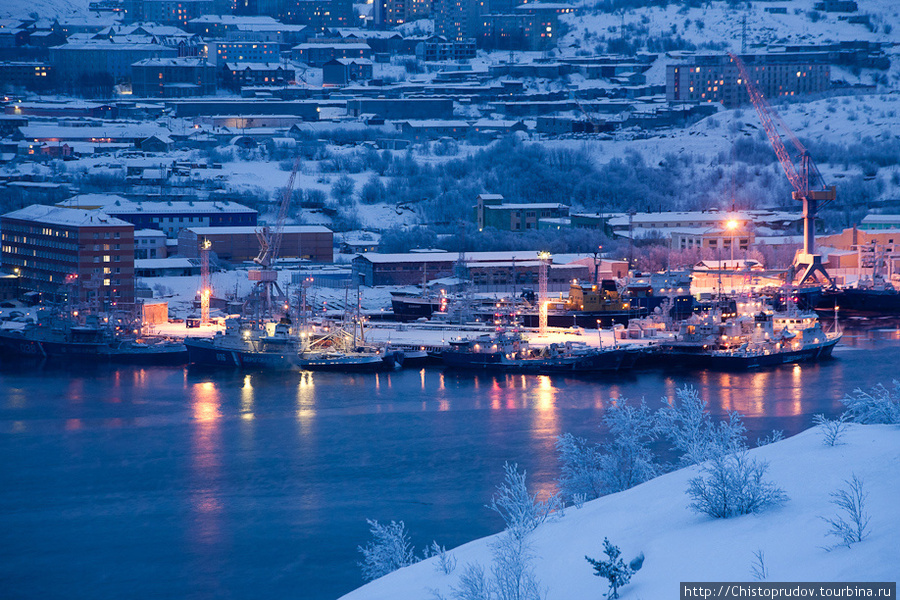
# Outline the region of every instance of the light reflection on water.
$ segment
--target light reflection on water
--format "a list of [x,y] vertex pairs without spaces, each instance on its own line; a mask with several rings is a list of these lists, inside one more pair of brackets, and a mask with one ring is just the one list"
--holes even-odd
[[[359,584],[356,547],[367,539],[366,518],[406,520],[419,546],[434,539],[451,547],[500,528],[493,515],[483,508],[498,482],[504,460],[518,463],[539,495],[551,494],[556,473],[555,437],[564,432],[603,442],[602,415],[613,401],[645,399],[654,410],[684,384],[694,385],[715,416],[733,409],[745,415],[751,441],[776,428],[790,435],[810,425],[813,413],[839,414],[839,398],[852,387],[890,381],[895,374],[900,332],[892,329],[881,332],[851,332],[834,361],[737,374],[673,370],[591,377],[466,374],[427,368],[372,376],[323,373],[245,373],[172,368],[51,368],[28,371],[0,365],[0,451],[7,459],[3,475],[11,484],[0,488],[0,581],[16,581],[15,597],[61,597],[63,584],[42,595],[30,586],[45,574],[77,562],[81,554],[92,558],[80,567],[86,580],[116,586],[107,597],[126,597],[136,584],[157,591],[156,597],[252,597],[303,597],[308,600],[331,600]],[[124,535],[139,521],[156,534],[155,541],[136,545]],[[102,543],[86,548],[82,531],[94,531]],[[65,518],[52,518],[61,505],[70,507]],[[101,566],[118,565],[113,573]]]

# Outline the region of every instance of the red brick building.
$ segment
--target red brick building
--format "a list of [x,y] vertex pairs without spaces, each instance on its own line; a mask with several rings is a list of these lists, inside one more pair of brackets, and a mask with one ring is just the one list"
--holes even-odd
[[39,291],[46,301],[61,302],[69,299],[103,308],[118,306],[126,307],[134,303],[134,225],[100,212],[41,205],[32,205],[20,210],[5,214],[0,219],[0,239],[2,243],[2,263],[4,271],[18,274],[20,291]]

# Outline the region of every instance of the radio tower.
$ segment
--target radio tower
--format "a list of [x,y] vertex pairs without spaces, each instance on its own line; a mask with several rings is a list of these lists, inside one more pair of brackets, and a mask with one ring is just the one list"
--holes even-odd
[[200,247],[201,269],[201,288],[200,293],[201,315],[201,325],[206,325],[210,322],[209,315],[211,290],[209,266],[209,255],[211,243],[208,239],[204,239]]
[[543,251],[538,254],[540,262],[539,271],[539,333],[542,337],[547,334],[548,307],[548,269],[551,256],[549,252]]

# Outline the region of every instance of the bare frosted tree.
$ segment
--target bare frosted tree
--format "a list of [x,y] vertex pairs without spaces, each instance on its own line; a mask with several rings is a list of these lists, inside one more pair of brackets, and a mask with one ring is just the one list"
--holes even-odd
[[364,547],[358,547],[358,551],[362,553],[364,558],[363,562],[358,563],[363,572],[363,577],[367,580],[374,580],[396,570],[416,562],[413,549],[408,537],[403,521],[397,522],[391,521],[390,525],[382,525],[376,520],[367,520],[374,540],[370,542]]
[[523,537],[533,530],[550,517],[553,513],[561,508],[561,503],[558,495],[554,495],[544,501],[539,500],[537,494],[532,495],[528,491],[526,484],[526,471],[518,473],[518,467],[516,463],[504,463],[504,469],[505,475],[504,482],[499,485],[488,507],[499,514],[503,519],[508,530],[518,537]]
[[534,557],[527,537],[515,535],[513,531],[508,531],[501,534],[492,544],[493,561],[492,566],[492,573],[494,580],[494,589],[497,600],[541,600],[541,590],[533,566]]
[[701,475],[690,480],[687,493],[692,499],[689,507],[695,511],[716,518],[726,518],[758,512],[771,506],[785,502],[788,498],[784,491],[770,482],[763,480],[768,464],[751,458],[746,449],[728,454],[722,454],[703,464],[701,471]]
[[863,487],[863,482],[854,473],[849,480],[845,480],[846,487],[831,493],[831,503],[838,507],[843,514],[839,514],[832,518],[822,517],[830,527],[827,535],[838,537],[841,541],[836,545],[849,547],[853,544],[863,541],[869,534],[869,524],[870,518],[865,508],[865,502],[868,496]]
[[823,436],[823,443],[828,446],[832,446],[839,445],[840,439],[848,426],[849,414],[845,412],[835,419],[829,419],[821,414],[814,415],[813,420],[814,424],[818,427]]
[[882,384],[878,384],[867,393],[859,387],[841,400],[851,414],[854,421],[864,424],[900,424],[900,381],[894,379],[893,383],[894,389],[890,390]]

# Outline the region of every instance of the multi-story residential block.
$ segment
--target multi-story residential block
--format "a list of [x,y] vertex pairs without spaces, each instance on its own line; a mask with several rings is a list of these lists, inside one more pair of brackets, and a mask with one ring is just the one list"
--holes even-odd
[[434,33],[452,41],[462,41],[475,37],[478,21],[482,14],[488,12],[483,2],[476,0],[433,0]]
[[131,224],[100,212],[41,205],[32,205],[20,210],[5,214],[0,219],[0,239],[2,243],[2,262],[4,269],[18,275],[20,290],[38,292],[51,301],[75,300],[79,302],[98,303],[107,306],[134,303],[134,228]]
[[130,23],[142,21],[157,23],[166,25],[185,26],[190,21],[203,15],[227,12],[226,3],[220,0],[124,0],[125,23]]
[[416,57],[426,61],[437,61],[466,60],[476,57],[476,43],[475,39],[466,39],[461,41],[449,40],[441,36],[431,36],[416,46]]
[[320,33],[329,28],[346,27],[356,26],[359,19],[354,17],[353,4],[351,0],[287,0],[282,6],[278,18],[286,23],[306,25],[314,32]]
[[257,41],[272,42],[284,45],[295,45],[304,41],[309,35],[308,28],[302,25],[281,23],[270,16],[205,15],[196,19],[191,20],[186,26],[188,30],[202,36],[208,40],[216,39],[242,41]]
[[373,19],[376,27],[391,27],[415,20],[430,17],[432,13],[432,3],[427,0],[375,0],[373,10]]
[[215,94],[216,88],[216,79],[215,68],[203,58],[169,58],[165,59],[146,59],[132,64],[132,94],[138,97],[155,97],[170,98],[198,96]]
[[91,40],[90,42],[70,43],[48,49],[50,62],[56,72],[57,81],[76,83],[86,77],[108,75],[116,82],[130,80],[132,64],[146,59],[173,58],[178,57],[178,48],[150,43],[120,44],[105,40]]
[[238,91],[245,86],[282,86],[295,79],[295,68],[278,63],[258,63],[230,62],[224,64],[219,72],[223,87]]
[[514,12],[526,14],[530,17],[525,22],[524,38],[530,50],[542,50],[556,45],[559,35],[559,16],[575,12],[575,6],[568,4],[560,3],[529,2],[515,7]]
[[227,62],[264,63],[277,62],[280,58],[280,44],[273,42],[268,42],[256,40],[230,40],[209,42],[206,46],[205,53],[208,62],[217,68]]
[[53,67],[47,63],[27,62],[0,62],[0,89],[10,90],[19,89],[25,89],[39,91],[49,88],[53,81]]
[[[666,66],[666,97],[669,102],[685,102],[700,103],[719,102],[728,108],[749,103],[749,97],[737,66],[728,55],[697,55]],[[831,86],[829,64],[815,61],[803,53],[772,53],[756,55],[745,55],[741,57],[758,89],[768,98],[816,93],[828,90]]]
[[365,59],[336,59],[326,62],[323,66],[323,85],[332,85],[341,86],[356,82],[366,81],[373,77],[373,64],[371,60]]
[[324,38],[294,46],[292,50],[292,57],[295,61],[304,63],[312,67],[321,67],[326,63],[335,59],[371,59],[373,54],[372,49],[367,43],[357,42],[351,39],[335,38]]

